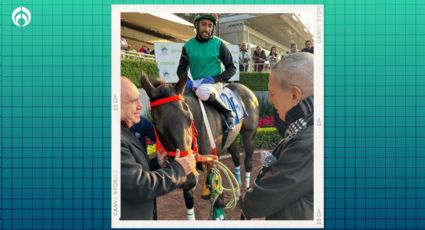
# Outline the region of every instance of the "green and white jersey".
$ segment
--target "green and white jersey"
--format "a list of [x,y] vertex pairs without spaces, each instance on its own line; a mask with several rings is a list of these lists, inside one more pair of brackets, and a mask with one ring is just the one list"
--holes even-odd
[[220,75],[224,69],[222,63],[220,59],[220,48],[223,42],[218,38],[213,36],[209,41],[202,43],[198,41],[194,38],[190,39],[184,46],[188,57],[189,58],[190,72],[194,80],[201,79],[205,77],[214,77]]

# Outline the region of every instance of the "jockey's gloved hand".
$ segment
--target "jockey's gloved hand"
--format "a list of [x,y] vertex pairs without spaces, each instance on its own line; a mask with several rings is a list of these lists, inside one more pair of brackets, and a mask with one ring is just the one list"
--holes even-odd
[[186,89],[188,90],[192,90],[193,86],[193,80],[189,78],[188,79],[186,85]]
[[201,83],[202,84],[212,84],[216,83],[215,79],[212,77],[207,77],[203,78],[203,79]]

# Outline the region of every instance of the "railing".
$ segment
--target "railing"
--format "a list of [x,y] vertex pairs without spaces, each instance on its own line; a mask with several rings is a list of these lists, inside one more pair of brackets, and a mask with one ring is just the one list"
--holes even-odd
[[[277,63],[271,63],[267,62],[263,63],[256,63],[250,62],[252,63],[243,63],[239,68],[240,72],[270,72],[271,67]],[[243,67],[243,68],[240,67],[244,66]]]
[[142,53],[135,51],[131,51],[121,50],[121,57],[122,61],[124,59],[143,60],[155,61],[155,55],[153,55]]

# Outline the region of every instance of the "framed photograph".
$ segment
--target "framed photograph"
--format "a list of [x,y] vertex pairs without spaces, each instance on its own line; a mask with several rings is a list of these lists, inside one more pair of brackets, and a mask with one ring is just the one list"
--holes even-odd
[[[113,228],[324,228],[324,71],[324,5],[112,5],[112,39],[112,125],[112,169],[111,214]],[[240,205],[225,211],[224,221],[215,221],[210,218],[211,206],[210,202],[201,198],[202,187],[199,183],[193,192],[196,221],[187,221],[185,202],[180,188],[156,198],[156,220],[126,220],[122,218],[121,141],[121,86],[120,76],[126,76],[138,87],[139,70],[135,66],[145,66],[147,72],[151,70],[144,63],[148,62],[153,69],[148,75],[155,75],[167,83],[176,83],[179,79],[177,72],[184,44],[197,35],[194,21],[199,13],[212,14],[217,15],[218,20],[215,25],[213,34],[225,44],[232,58],[236,71],[229,81],[242,83],[252,90],[260,103],[260,115],[265,107],[271,108],[267,84],[270,72],[279,61],[296,52],[306,52],[313,53],[314,61],[314,105],[313,126],[314,142],[312,191],[313,209],[311,218],[292,220],[288,219],[272,220],[257,218],[241,220],[242,211]],[[265,152],[272,152],[277,144],[257,147],[252,155],[252,162],[251,178],[246,180],[244,164],[241,159],[240,166],[242,181],[238,192],[243,196],[256,182],[258,175],[262,173],[264,168],[263,160]],[[149,116],[149,98],[144,90],[139,87],[140,99],[142,105],[141,116]],[[222,154],[219,159],[233,172],[236,168],[229,154]],[[264,78],[267,82],[244,81],[246,73]],[[273,127],[281,122],[275,113]],[[189,77],[196,79],[196,72],[189,71]],[[260,117],[258,127],[267,122]],[[246,51],[248,59],[241,55],[241,50]],[[285,139],[275,131],[279,139]],[[245,150],[241,147],[243,159]]]

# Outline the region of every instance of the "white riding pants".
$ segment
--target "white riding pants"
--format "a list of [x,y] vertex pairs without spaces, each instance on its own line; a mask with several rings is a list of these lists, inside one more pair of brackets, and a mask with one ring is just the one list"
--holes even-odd
[[209,100],[208,99],[211,94],[215,94],[219,99],[219,96],[222,90],[222,83],[208,84],[201,84],[201,83],[203,79],[199,79],[194,81],[193,87],[198,98],[199,98],[203,101]]

